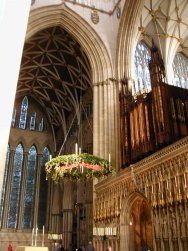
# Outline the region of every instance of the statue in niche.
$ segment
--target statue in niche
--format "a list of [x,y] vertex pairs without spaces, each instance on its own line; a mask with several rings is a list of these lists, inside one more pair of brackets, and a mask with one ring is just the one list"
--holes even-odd
[[169,210],[170,218],[170,226],[171,234],[172,238],[177,238],[177,227],[176,216],[173,208],[171,206]]
[[160,238],[160,223],[158,217],[157,212],[154,211],[153,216],[153,224],[154,222],[153,226],[154,230],[154,234],[155,238]]
[[179,215],[180,225],[181,237],[187,237],[187,230],[188,232],[187,226],[187,222],[186,220],[184,207],[181,205],[179,207]]
[[162,229],[162,234],[163,238],[168,238],[168,226],[167,215],[165,209],[163,209],[163,214],[162,221],[163,219],[162,224],[163,224]]

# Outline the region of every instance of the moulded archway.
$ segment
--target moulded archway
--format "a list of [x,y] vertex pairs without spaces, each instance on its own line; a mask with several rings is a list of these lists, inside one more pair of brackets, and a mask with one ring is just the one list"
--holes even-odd
[[89,24],[80,16],[63,4],[58,5],[49,6],[32,10],[30,14],[26,38],[26,41],[40,30],[55,26],[60,26],[75,38],[81,46],[89,60],[91,66],[92,76],[91,75],[93,90],[93,119],[95,122],[93,126],[93,153],[104,158],[108,158],[108,154],[113,152],[112,159],[115,163],[117,143],[114,144],[114,138],[112,143],[112,134],[116,140],[117,128],[116,124],[117,120],[116,114],[114,112],[116,108],[117,104],[116,89],[113,83],[108,79],[111,79],[113,75],[113,69],[110,55],[108,53],[107,49],[99,36]]
[[139,251],[146,247],[150,250],[153,250],[153,245],[152,226],[151,209],[146,198],[141,194],[137,192],[135,192],[130,194],[128,198],[125,199],[122,209],[120,219],[120,250]]

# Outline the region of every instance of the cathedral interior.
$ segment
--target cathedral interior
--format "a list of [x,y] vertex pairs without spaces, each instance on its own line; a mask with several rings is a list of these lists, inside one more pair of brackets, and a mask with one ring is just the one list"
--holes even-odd
[[[0,131],[4,132],[4,126],[8,131],[6,144],[0,146],[0,170],[1,174],[0,185],[0,251],[5,251],[10,243],[15,251],[18,246],[44,246],[54,251],[62,244],[66,250],[73,251],[80,247],[86,247],[91,240],[96,251],[106,251],[109,245],[113,251],[188,251],[188,66],[188,1],[183,0],[33,0],[29,4],[28,15],[24,22],[26,26],[20,58],[18,77],[13,83],[15,92],[11,97],[11,102],[1,103],[1,110],[6,113],[10,109],[9,126],[1,122]],[[64,178],[57,182],[46,177],[46,163],[58,156],[75,153],[75,145],[79,146],[79,151],[109,160],[116,172],[98,178],[78,180]],[[16,34],[10,42],[16,46],[21,42]],[[7,76],[3,81],[8,95],[10,89]],[[7,47],[6,56],[10,60],[13,56]],[[8,68],[11,76],[12,63],[2,66]]]

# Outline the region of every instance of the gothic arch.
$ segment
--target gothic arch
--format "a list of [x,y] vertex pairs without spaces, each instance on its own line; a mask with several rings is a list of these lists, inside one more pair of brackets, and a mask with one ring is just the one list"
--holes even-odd
[[26,40],[27,40],[36,33],[41,30],[47,28],[51,27],[55,25],[59,25],[72,35],[74,36],[77,41],[78,41],[85,51],[90,62],[92,70],[92,82],[95,83],[103,82],[110,77],[112,77],[112,64],[108,52],[99,36],[96,33],[90,26],[87,22],[86,22],[78,15],[62,3],[57,9],[57,5],[51,6],[35,9],[31,11],[28,23],[28,28],[26,36]]
[[116,74],[118,78],[122,78],[124,76],[131,79],[132,77],[132,66],[129,62],[133,62],[133,55],[134,49],[136,46],[138,39],[137,37],[138,33],[139,19],[143,5],[143,0],[127,0],[124,9],[122,12],[122,16],[121,19],[117,44],[116,60],[117,70]]
[[[152,239],[151,218],[151,210],[147,200],[143,194],[138,192],[133,192],[126,198],[124,200],[123,206],[121,211],[120,222],[120,250],[140,250],[140,247],[146,244],[151,248],[152,246]],[[145,223],[149,225],[143,227],[143,221],[148,221]],[[138,233],[140,230],[140,236],[139,236],[135,238],[135,233],[139,234]],[[147,230],[148,232],[149,233],[142,233]],[[149,235],[149,237],[146,238],[146,235]],[[136,228],[140,228],[141,229],[136,229]],[[145,238],[143,241],[143,237]],[[150,231],[148,231],[149,228]]]

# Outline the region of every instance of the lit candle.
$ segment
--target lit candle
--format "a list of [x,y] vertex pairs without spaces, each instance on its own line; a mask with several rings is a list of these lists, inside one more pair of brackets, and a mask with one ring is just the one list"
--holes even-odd
[[75,147],[75,153],[77,156],[78,152],[78,144],[76,142]]
[[81,154],[81,147],[79,147],[79,154]]
[[109,172],[111,169],[111,154],[109,152]]
[[34,227],[32,230],[32,241],[31,246],[33,246],[34,236]]
[[44,226],[43,224],[43,228],[42,239],[42,248],[44,245]]
[[36,227],[35,236],[35,247],[37,244],[37,237],[38,231],[38,227]]

